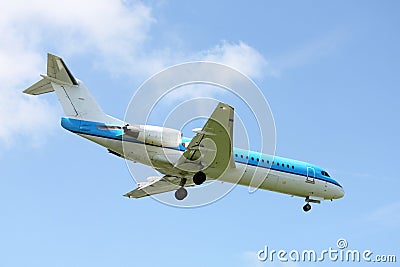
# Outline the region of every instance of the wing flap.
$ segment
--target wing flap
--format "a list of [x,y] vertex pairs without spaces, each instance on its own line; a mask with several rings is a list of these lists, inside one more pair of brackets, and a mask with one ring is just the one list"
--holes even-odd
[[138,187],[135,189],[125,194],[124,196],[130,198],[140,198],[148,196],[172,191],[179,189],[180,187],[179,183],[181,179],[176,177],[167,176],[161,177],[156,176],[154,177],[149,177],[147,182],[142,182],[138,183]]

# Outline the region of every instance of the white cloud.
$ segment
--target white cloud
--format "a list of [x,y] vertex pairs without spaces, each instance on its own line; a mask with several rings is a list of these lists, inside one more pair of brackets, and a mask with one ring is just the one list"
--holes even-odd
[[18,35],[24,36],[25,41],[29,43],[33,42],[37,46],[32,48],[37,50],[40,46],[53,49],[65,57],[78,54],[85,56],[96,56],[98,66],[107,66],[107,69],[117,73],[128,73],[137,72],[146,74],[153,71],[162,64],[155,59],[145,60],[146,56],[142,54],[142,46],[148,36],[148,31],[155,20],[151,15],[151,9],[140,3],[129,4],[116,0],[78,1],[80,0],[58,1],[56,7],[52,1],[44,0],[34,1],[16,1],[8,3],[1,8],[6,15],[2,20],[7,26],[11,26]]
[[46,52],[56,51],[64,56],[82,54],[96,55],[101,61],[100,65],[110,63],[111,70],[117,72],[123,70],[127,71],[129,65],[141,65],[135,69],[142,72],[149,72],[154,68],[158,68],[159,64],[153,61],[144,66],[143,62],[135,64],[129,61],[136,56],[129,57],[130,53],[135,53],[135,48],[141,45],[146,38],[148,29],[153,21],[149,8],[141,4],[128,5],[120,1],[80,1],[74,0],[53,2],[40,0],[38,1],[22,1],[0,2],[0,8],[3,14],[0,18],[0,29],[2,36],[0,43],[0,80],[2,81],[0,91],[0,120],[2,124],[0,128],[0,144],[10,146],[15,140],[16,135],[23,135],[29,138],[28,144],[37,144],[43,141],[45,134],[58,125],[55,121],[59,109],[51,106],[43,98],[26,96],[21,93],[23,89],[39,79],[38,74],[45,72]]
[[0,78],[1,82],[0,91],[0,119],[1,123],[0,132],[0,145],[9,146],[13,143],[15,136],[21,134],[29,138],[29,141],[24,143],[34,145],[41,143],[43,134],[50,131],[52,127],[51,125],[54,121],[56,111],[45,101],[22,95],[22,87],[27,80],[32,80],[37,73],[39,68],[43,62],[40,56],[30,49],[33,41],[29,42],[30,38],[15,30],[10,23],[13,21],[4,19],[7,16],[2,16],[0,20],[0,30],[2,33],[2,38],[0,42]]
[[[180,58],[181,61],[193,60],[196,61],[207,61],[221,63],[235,69],[251,78],[260,78],[266,75],[267,67],[267,61],[258,51],[241,41],[236,44],[225,41],[221,41],[221,43],[215,46],[210,49],[201,51],[185,57]],[[212,68],[212,64],[208,65],[203,68],[201,64],[193,66],[196,71],[196,81],[201,80],[211,81],[210,79],[220,84],[231,88],[235,87],[244,82],[244,76],[238,74],[234,71],[223,70],[219,68]],[[206,97],[218,98],[219,96],[228,94],[226,90],[218,89],[214,86],[194,85],[189,86],[185,86],[184,90],[176,90],[168,94],[167,97],[170,101],[176,100],[175,101]],[[208,109],[198,108],[203,111]],[[214,69],[212,73],[210,73],[210,69]],[[203,77],[204,79],[198,78]],[[176,63],[180,62],[172,62]]]
[[255,49],[245,43],[241,41],[237,44],[227,42],[223,41],[222,43],[215,46],[212,49],[202,52],[203,56],[202,60],[218,62],[225,64],[234,68],[247,75],[252,77],[259,78],[265,75],[264,71],[266,71],[267,62],[265,58]]
[[25,1],[1,1],[0,31],[2,35],[0,42],[0,78],[2,82],[0,89],[0,119],[2,123],[0,130],[0,144],[12,144],[14,136],[23,133],[36,143],[40,142],[40,136],[31,133],[49,131],[58,124],[51,123],[58,115],[60,109],[52,106],[40,97],[27,97],[20,92],[38,79],[38,74],[45,72],[46,52],[52,52],[58,54],[65,58],[78,57],[91,58],[92,64],[115,75],[144,78],[160,70],[166,66],[190,59],[199,60],[207,60],[221,62],[234,67],[246,74],[253,77],[261,77],[267,61],[253,48],[242,41],[236,44],[224,42],[206,51],[198,52],[177,51],[167,47],[161,50],[147,50],[147,43],[155,41],[151,38],[151,26],[157,21],[152,15],[151,8],[139,2],[132,3],[118,0],[106,0],[88,1],[72,0],[55,2],[47,0]]
[[30,141],[23,140],[25,141],[21,143],[25,146],[36,146],[44,142],[44,137],[46,137],[57,124],[56,116],[59,112],[47,103],[47,102],[39,98],[21,96],[19,91],[2,91],[0,99],[0,119],[1,123],[0,132],[0,141],[7,147],[11,146],[15,140],[16,135],[21,135],[27,138]]

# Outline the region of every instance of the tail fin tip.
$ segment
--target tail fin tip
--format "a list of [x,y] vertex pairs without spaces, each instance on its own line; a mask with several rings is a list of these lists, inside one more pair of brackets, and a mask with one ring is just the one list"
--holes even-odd
[[73,85],[78,85],[77,81],[68,68],[62,59],[62,58],[52,54],[48,53],[47,62],[47,76],[63,82],[66,83]]

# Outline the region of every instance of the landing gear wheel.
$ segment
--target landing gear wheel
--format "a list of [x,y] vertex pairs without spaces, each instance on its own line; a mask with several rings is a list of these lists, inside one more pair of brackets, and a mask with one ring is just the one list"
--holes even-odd
[[175,193],[175,198],[178,200],[184,200],[182,199],[186,198],[187,194],[188,194],[187,190],[183,187],[179,188]]
[[196,185],[200,185],[206,181],[206,175],[201,171],[197,172],[193,177],[193,181]]
[[311,206],[308,202],[307,204],[303,206],[303,210],[306,212],[310,211],[311,210]]

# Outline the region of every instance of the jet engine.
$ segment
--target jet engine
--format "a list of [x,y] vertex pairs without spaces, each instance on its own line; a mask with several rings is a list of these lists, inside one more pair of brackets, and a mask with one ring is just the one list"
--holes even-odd
[[127,125],[123,127],[124,134],[147,144],[149,144],[166,147],[175,147],[179,146],[182,140],[182,133],[178,130],[164,127],[148,125]]

